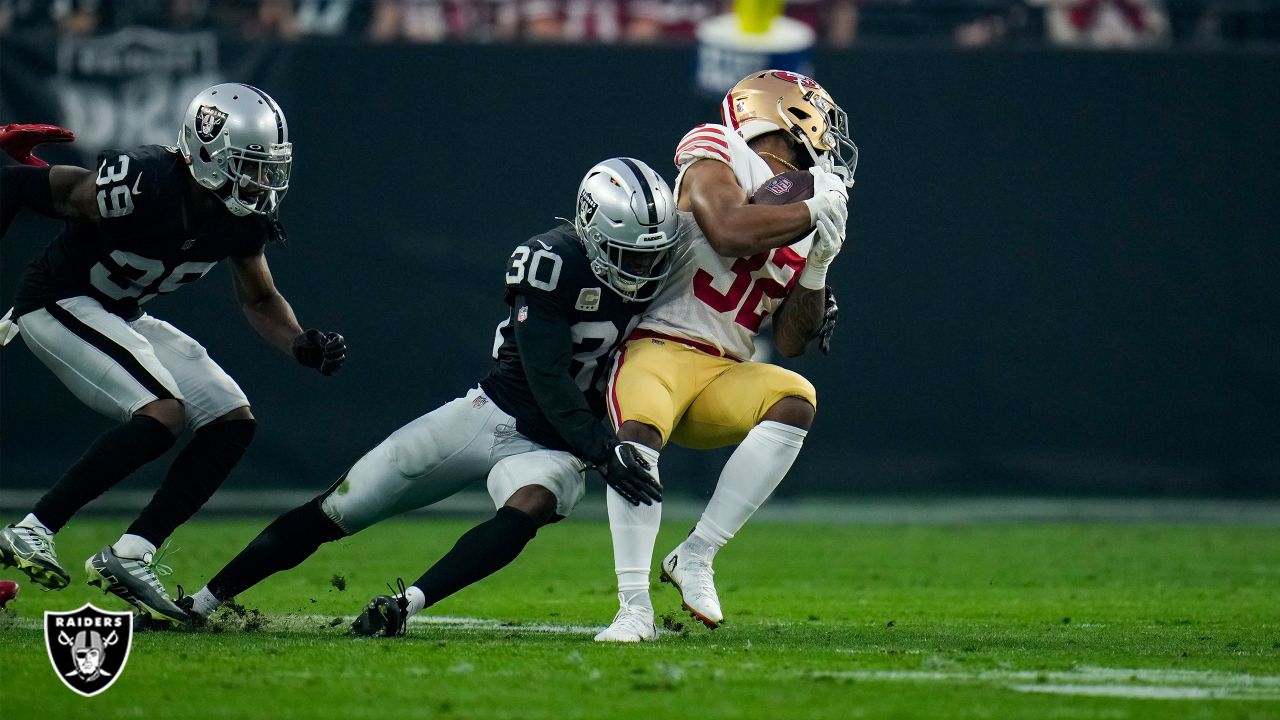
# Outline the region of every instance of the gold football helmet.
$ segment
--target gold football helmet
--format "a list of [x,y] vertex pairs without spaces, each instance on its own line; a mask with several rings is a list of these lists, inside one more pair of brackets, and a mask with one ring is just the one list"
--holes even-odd
[[852,186],[859,151],[850,138],[848,117],[826,90],[809,77],[790,71],[766,70],[751,74],[734,85],[723,101],[721,111],[724,124],[736,131],[747,141],[769,132],[783,131],[803,145],[816,165],[841,175],[848,186]]

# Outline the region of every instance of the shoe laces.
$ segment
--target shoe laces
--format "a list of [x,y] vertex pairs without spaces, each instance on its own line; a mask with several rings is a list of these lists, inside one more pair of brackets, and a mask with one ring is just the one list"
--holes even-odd
[[716,599],[716,592],[714,587],[713,578],[715,572],[710,561],[703,555],[695,551],[687,551],[682,559],[684,563],[684,567],[688,572],[685,583],[693,586],[689,588],[694,595],[708,597]]
[[622,594],[620,592],[619,596],[620,604],[619,609],[614,618],[613,624],[634,619],[646,625],[652,623],[648,616],[654,611],[642,605],[634,605],[627,603]]
[[49,535],[37,529],[27,527],[14,525],[13,529],[20,539],[35,548],[33,554],[43,553],[49,556],[56,563],[56,556],[52,539]]
[[154,588],[166,599],[170,597],[157,575],[169,576],[173,574],[172,567],[160,561],[169,554],[178,552],[179,548],[170,549],[170,543],[167,539],[156,552],[151,554],[151,560],[129,558],[129,560],[137,563],[143,567],[145,572],[141,578]]
[[389,583],[386,584],[391,593],[391,597],[395,600],[402,610],[407,609],[409,601],[406,596],[407,588],[402,578],[397,577],[395,588]]

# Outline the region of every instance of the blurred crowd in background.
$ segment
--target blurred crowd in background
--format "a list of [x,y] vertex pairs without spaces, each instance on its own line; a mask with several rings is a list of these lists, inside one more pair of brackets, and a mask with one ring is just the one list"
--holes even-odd
[[[360,39],[375,43],[502,42],[569,43],[693,43],[697,22],[730,9],[729,1],[703,0],[0,0],[0,35],[52,29],[62,34],[100,34],[133,25],[177,31],[215,30],[224,38],[293,40],[323,38]],[[814,27],[820,45],[835,47],[898,42],[970,47],[1043,45],[1094,48],[1215,47],[1280,43],[1280,0],[788,0],[786,14]]]

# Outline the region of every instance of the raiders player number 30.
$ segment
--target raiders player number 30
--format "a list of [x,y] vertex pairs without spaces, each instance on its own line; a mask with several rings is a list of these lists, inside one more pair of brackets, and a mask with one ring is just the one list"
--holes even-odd
[[358,461],[325,493],[275,520],[200,591],[183,602],[193,616],[205,617],[220,605],[273,573],[296,566],[326,542],[348,536],[384,519],[437,502],[474,483],[484,480],[497,509],[495,516],[466,532],[452,549],[413,584],[392,596],[376,596],[352,626],[356,634],[402,635],[407,617],[504,567],[520,553],[539,528],[569,515],[585,492],[584,471],[594,465],[612,489],[633,505],[661,500],[661,491],[638,447],[618,440],[604,419],[603,381],[608,358],[630,333],[668,271],[667,253],[676,240],[677,218],[670,189],[660,176],[638,160],[616,157],[593,166],[579,186],[575,219],[516,246],[505,272],[507,316],[498,327],[491,370],[475,388],[399,429]]

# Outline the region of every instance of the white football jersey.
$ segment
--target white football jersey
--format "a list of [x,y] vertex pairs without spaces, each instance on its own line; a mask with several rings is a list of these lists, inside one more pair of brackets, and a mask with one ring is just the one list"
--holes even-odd
[[[747,258],[722,257],[715,252],[689,212],[680,212],[681,238],[673,252],[672,269],[662,289],[642,319],[638,331],[687,339],[739,360],[750,359],[754,353],[754,339],[764,321],[777,309],[803,270],[812,240],[812,235],[792,245]],[[728,163],[742,189],[750,196],[773,174],[767,163],[734,131],[720,124],[699,125],[684,136],[676,151],[675,162],[680,171],[674,187],[677,203],[685,170],[696,161],[706,159]]]

